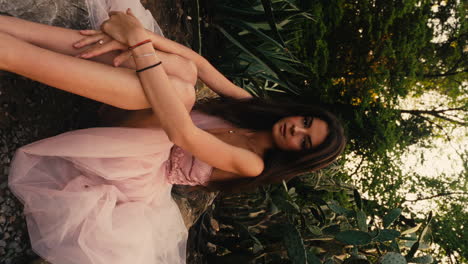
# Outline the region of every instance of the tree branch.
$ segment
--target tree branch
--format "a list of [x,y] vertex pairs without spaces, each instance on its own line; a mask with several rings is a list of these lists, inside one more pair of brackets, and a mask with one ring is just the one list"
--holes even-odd
[[464,107],[460,107],[458,108],[451,108],[438,110],[432,109],[434,110],[412,110],[398,109],[396,110],[401,112],[399,113],[406,113],[419,116],[421,117],[423,113],[424,114],[431,115],[435,117],[464,126],[468,125],[468,123],[463,121],[457,120],[452,117],[446,116],[441,115],[441,113],[444,113],[452,111],[460,111],[467,112]]
[[406,113],[424,113],[428,114],[439,113],[443,113],[451,111],[467,111],[467,109],[463,107],[459,107],[455,108],[449,108],[437,110],[436,109],[430,110],[411,110],[401,109],[397,110]]
[[451,142],[451,138],[449,134],[445,131],[444,127],[439,124],[438,124],[434,122],[428,118],[422,115],[418,114],[418,116],[425,120],[429,123],[435,126],[441,130],[445,135],[447,139],[448,142]]
[[355,172],[353,172],[349,175],[350,177],[357,174],[358,171],[362,165],[364,161],[364,156],[362,156],[361,159],[360,163],[358,165],[354,171]]
[[419,198],[412,200],[405,199],[402,203],[402,204],[406,202],[410,202],[414,203],[425,200],[430,200],[439,197],[447,196],[458,195],[468,195],[468,193],[466,192],[447,192],[445,193],[441,193],[434,195],[426,197],[420,198]]
[[456,75],[461,73],[465,73],[468,72],[468,69],[465,69],[461,71],[451,72],[447,72],[443,74],[426,74],[422,76],[425,78],[435,78],[451,76]]

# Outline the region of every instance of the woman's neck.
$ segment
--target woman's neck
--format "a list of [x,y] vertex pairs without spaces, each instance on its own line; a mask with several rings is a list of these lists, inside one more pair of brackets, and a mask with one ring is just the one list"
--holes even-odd
[[271,132],[272,131],[255,131],[248,135],[250,142],[258,149],[260,149],[264,151],[270,149],[274,148],[274,143],[273,136]]

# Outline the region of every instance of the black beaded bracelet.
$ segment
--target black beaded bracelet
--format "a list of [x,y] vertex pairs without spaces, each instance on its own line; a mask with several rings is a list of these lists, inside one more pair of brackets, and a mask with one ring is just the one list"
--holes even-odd
[[144,71],[158,66],[162,64],[162,61],[159,62],[153,65],[137,70],[136,69],[136,73],[139,73]]

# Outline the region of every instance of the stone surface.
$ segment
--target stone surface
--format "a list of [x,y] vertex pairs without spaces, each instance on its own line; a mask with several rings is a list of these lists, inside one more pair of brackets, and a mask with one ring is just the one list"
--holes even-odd
[[40,23],[64,27],[76,29],[84,29],[89,27],[88,14],[85,2],[82,0],[19,0],[15,1],[7,0],[0,0],[0,12],[9,14],[9,15]]
[[208,208],[212,203],[216,197],[218,193],[216,192],[208,192],[189,186],[178,186],[174,186],[172,191],[172,195],[174,199],[178,205],[182,215],[184,219],[185,224],[189,229],[198,219]]

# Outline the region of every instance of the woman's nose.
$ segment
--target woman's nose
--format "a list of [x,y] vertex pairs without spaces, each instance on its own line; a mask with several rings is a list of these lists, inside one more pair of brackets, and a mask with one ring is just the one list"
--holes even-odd
[[296,134],[300,134],[305,133],[307,132],[305,128],[298,126],[293,125],[291,130],[291,134],[294,136]]

